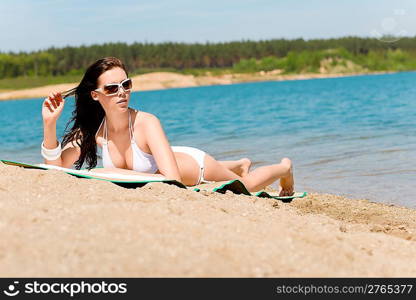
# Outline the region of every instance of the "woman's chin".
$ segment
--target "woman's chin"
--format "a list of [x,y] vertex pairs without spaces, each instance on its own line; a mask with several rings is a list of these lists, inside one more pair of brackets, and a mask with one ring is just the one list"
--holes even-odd
[[128,101],[122,101],[124,102],[120,102],[116,104],[116,106],[118,109],[127,110],[128,108],[128,103],[129,105]]

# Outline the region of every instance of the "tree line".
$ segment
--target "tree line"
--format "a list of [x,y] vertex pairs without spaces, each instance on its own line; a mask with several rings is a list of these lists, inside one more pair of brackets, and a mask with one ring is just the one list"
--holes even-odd
[[333,39],[316,39],[312,40],[296,39],[291,40],[281,39],[258,41],[241,41],[218,43],[176,43],[172,42],[160,43],[109,43],[97,45],[75,47],[51,48],[40,51],[12,53],[0,53],[0,79],[24,76],[52,76],[81,74],[93,61],[106,56],[114,56],[122,59],[131,73],[138,73],[152,69],[170,69],[174,70],[214,68],[235,68],[240,63],[252,59],[259,60],[268,57],[277,59],[288,58],[286,62],[294,61],[294,55],[301,53],[306,57],[310,53],[320,53],[324,50],[331,49],[343,49],[343,56],[362,57],[372,56],[372,60],[382,58],[398,49],[408,57],[416,57],[416,37],[410,37],[402,38],[392,44],[373,38],[345,37]]

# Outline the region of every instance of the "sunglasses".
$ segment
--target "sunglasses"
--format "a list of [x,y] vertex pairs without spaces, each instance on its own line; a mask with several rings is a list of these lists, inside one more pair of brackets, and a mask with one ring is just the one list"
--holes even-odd
[[126,79],[119,83],[113,83],[104,85],[104,87],[96,89],[95,91],[100,92],[101,92],[107,96],[112,96],[118,94],[120,88],[123,88],[124,91],[127,92],[131,91],[132,87],[132,80],[129,78]]

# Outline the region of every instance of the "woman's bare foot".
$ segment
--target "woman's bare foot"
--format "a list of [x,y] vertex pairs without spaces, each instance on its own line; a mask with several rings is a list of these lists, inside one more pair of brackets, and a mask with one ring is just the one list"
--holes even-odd
[[279,196],[292,196],[294,193],[294,185],[293,170],[292,163],[289,158],[284,158],[281,160],[281,164],[286,165],[288,168],[288,175],[280,179],[280,184],[281,188],[279,194]]
[[251,166],[252,162],[247,158],[243,158],[235,162],[239,163],[238,164],[237,167],[234,168],[230,171],[234,171],[233,172],[241,177],[243,177],[247,175]]

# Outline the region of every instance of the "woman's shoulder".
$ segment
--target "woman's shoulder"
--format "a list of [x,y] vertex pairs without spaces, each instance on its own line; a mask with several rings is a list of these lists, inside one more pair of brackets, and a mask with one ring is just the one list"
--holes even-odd
[[105,141],[104,134],[104,130],[103,121],[99,126],[95,134],[95,139],[96,143],[100,146],[102,146],[103,142]]
[[144,111],[138,110],[134,110],[135,112],[134,126],[135,128],[138,127],[152,125],[156,123],[160,122],[156,115]]

